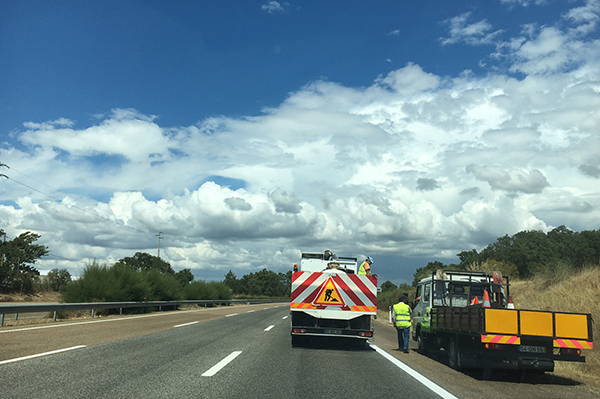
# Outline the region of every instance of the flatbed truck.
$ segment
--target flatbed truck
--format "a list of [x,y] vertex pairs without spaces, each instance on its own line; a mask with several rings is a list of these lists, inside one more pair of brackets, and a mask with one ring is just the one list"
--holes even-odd
[[490,275],[485,273],[446,271],[439,270],[430,276],[421,280],[418,284],[413,305],[412,338],[416,341],[420,350],[425,352],[442,348],[447,352],[449,365],[455,369],[468,368],[482,368],[489,374],[494,369],[532,370],[539,372],[554,371],[555,361],[586,362],[582,352],[593,348],[592,319],[590,314],[514,309],[509,289],[509,278],[495,272]]

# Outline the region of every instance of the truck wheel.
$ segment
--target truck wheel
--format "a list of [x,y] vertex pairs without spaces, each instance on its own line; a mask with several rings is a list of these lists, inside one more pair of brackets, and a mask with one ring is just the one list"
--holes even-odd
[[448,359],[450,367],[457,370],[461,369],[460,358],[460,353],[458,343],[458,338],[454,337],[450,339],[448,346]]
[[419,351],[424,354],[427,354],[429,350],[428,349],[425,338],[422,331],[419,330],[418,334],[417,335],[417,342]]

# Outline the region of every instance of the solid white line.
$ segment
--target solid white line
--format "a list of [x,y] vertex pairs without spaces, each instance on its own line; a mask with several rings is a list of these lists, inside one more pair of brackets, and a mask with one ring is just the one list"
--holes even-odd
[[270,325],[270,326],[264,329],[264,331],[270,331],[274,326],[275,325]]
[[444,399],[458,399],[458,398],[442,388],[419,373],[406,365],[399,360],[373,344],[369,344],[373,349],[385,358],[421,383]]
[[203,372],[202,376],[209,377],[214,375],[218,372],[229,363],[242,353],[241,351],[234,351],[228,356],[222,360],[210,369],[204,373]]
[[136,316],[128,316],[120,318],[110,319],[94,320],[83,322],[60,323],[48,325],[7,330],[1,330],[0,334],[5,333],[17,332],[33,330],[64,327],[70,326],[81,325],[94,323],[111,322],[122,321],[126,321],[134,319],[151,317],[168,316],[178,315],[183,313],[196,312],[201,312],[220,309],[221,308],[209,308],[207,309],[188,310],[182,311],[172,312],[168,312],[152,314]]
[[229,314],[224,317],[229,317],[237,315],[239,313],[232,313],[234,314]]
[[283,320],[287,319],[288,316],[285,316],[281,319],[285,319]]
[[37,354],[18,358],[8,360],[0,361],[0,365],[16,362],[44,356],[50,355],[67,351],[74,350],[86,347],[86,345],[78,345],[80,346],[76,346],[68,348]]
[[183,327],[183,326],[187,326],[199,323],[199,321],[193,321],[195,322],[184,323],[186,324],[175,325],[174,328]]

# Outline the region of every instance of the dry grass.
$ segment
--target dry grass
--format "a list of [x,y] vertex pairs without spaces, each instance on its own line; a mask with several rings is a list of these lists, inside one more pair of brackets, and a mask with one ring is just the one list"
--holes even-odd
[[[564,273],[560,276],[555,275],[535,278],[531,280],[511,282],[511,292],[516,309],[523,309],[558,311],[584,313],[591,313],[594,321],[593,328],[593,335],[596,339],[600,338],[600,266],[570,275]],[[597,349],[583,351],[586,358],[586,363],[556,362],[555,374],[579,381],[591,386],[600,387],[600,354]]]
[[31,295],[29,294],[21,294],[17,293],[13,294],[0,294],[0,303],[9,304],[23,303],[34,302],[41,302],[56,303],[61,301],[61,294],[52,290],[47,292],[42,292]]

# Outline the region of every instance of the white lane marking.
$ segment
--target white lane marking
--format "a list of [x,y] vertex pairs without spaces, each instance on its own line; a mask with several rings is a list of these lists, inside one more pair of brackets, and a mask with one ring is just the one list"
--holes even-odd
[[275,325],[270,325],[270,326],[264,329],[264,331],[270,331],[274,326]]
[[241,351],[234,351],[229,355],[203,374],[202,375],[202,376],[209,377],[214,375],[218,372],[229,363],[242,353]]
[[284,316],[282,319],[284,320],[288,318],[288,316]]
[[199,321],[193,321],[195,322],[183,323],[185,324],[175,325],[174,328],[176,328],[186,326],[187,326],[199,323]]
[[63,352],[68,351],[79,349],[86,347],[86,345],[78,345],[80,346],[75,346],[73,347],[56,350],[48,352],[32,355],[27,356],[8,360],[0,361],[0,365],[16,362],[44,356],[50,355]]
[[251,313],[257,311],[255,310],[250,310],[246,313]]
[[399,360],[373,344],[370,344],[371,348],[398,367],[444,399],[458,399],[458,398],[442,388],[416,371],[406,365]]
[[239,313],[231,313],[233,314],[229,314],[224,317],[229,317],[237,315]]

